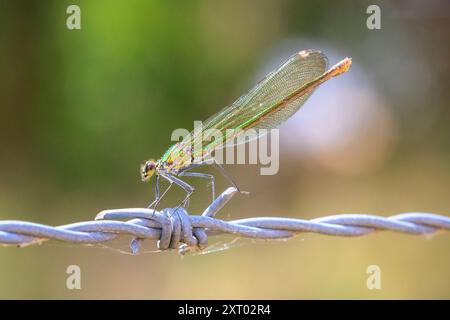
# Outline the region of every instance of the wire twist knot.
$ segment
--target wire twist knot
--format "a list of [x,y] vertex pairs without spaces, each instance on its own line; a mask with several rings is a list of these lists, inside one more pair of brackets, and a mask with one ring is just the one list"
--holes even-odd
[[161,234],[160,239],[157,243],[158,249],[162,250],[173,249],[179,249],[183,251],[189,248],[202,249],[206,247],[208,242],[208,238],[204,228],[193,228],[187,211],[183,208],[180,207],[175,209],[171,208],[163,209],[159,215],[155,215],[155,220],[161,224]]
[[[127,221],[128,223],[153,228],[160,230],[159,239],[157,243],[158,250],[178,249],[181,254],[194,250],[194,251],[201,250],[207,247],[208,243],[208,237],[204,227],[193,227],[189,213],[183,208],[178,208],[167,208],[160,211],[151,211],[147,209],[137,210],[134,215],[135,219]],[[120,210],[106,210],[97,215],[96,220],[117,219],[129,217],[128,209],[127,212]],[[144,237],[133,237],[130,246],[133,253],[139,252]]]

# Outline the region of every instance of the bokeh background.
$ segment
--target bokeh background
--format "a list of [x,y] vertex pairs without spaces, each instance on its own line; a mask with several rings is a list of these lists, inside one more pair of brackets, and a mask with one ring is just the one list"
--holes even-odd
[[[143,159],[160,156],[170,144],[170,133],[176,128],[192,128],[194,120],[202,120],[233,101],[294,52],[309,48],[320,49],[328,55],[332,64],[349,55],[354,63],[350,72],[321,86],[305,106],[281,128],[280,172],[274,176],[259,176],[259,166],[226,166],[242,188],[251,192],[251,197],[237,196],[220,214],[225,219],[258,216],[284,216],[308,219],[336,213],[369,213],[385,215],[416,211],[450,214],[449,47],[450,10],[448,1],[189,1],[24,1],[0,0],[0,219],[20,219],[56,225],[91,219],[102,209],[145,206],[152,197],[153,185],[140,183],[138,168]],[[175,252],[128,255],[110,249],[51,243],[23,249],[0,247],[0,298],[115,298],[163,299],[232,298],[310,299],[319,298],[450,298],[450,236],[444,233],[428,238],[383,232],[360,238],[342,238],[305,234],[286,242],[244,242],[229,250],[181,259]],[[67,265],[80,265],[82,274],[82,290],[66,290]],[[189,180],[198,188],[191,207],[197,213],[209,202],[209,193],[203,181]],[[71,4],[80,5],[82,30],[66,29],[66,8]],[[382,30],[368,30],[366,9],[371,3],[381,6]],[[377,264],[382,270],[382,290],[367,290],[367,266]],[[176,202],[183,194],[175,190],[167,201]],[[218,177],[218,190],[228,185]]]

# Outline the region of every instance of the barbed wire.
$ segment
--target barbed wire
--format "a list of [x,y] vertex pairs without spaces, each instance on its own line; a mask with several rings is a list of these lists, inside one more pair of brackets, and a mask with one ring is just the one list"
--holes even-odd
[[226,190],[200,215],[191,215],[183,208],[169,208],[158,211],[146,208],[135,208],[104,210],[97,215],[94,221],[79,222],[55,227],[31,222],[11,220],[0,221],[0,245],[15,245],[21,247],[40,243],[52,239],[71,243],[92,244],[108,242],[122,235],[128,235],[132,236],[130,247],[132,253],[138,253],[141,247],[142,241],[146,239],[157,240],[159,250],[178,249],[181,255],[191,251],[200,251],[207,246],[208,237],[223,234],[230,234],[240,237],[259,239],[288,239],[302,233],[306,232],[337,236],[351,237],[365,235],[376,231],[385,230],[416,235],[432,234],[438,231],[450,231],[450,217],[431,213],[414,212],[385,217],[367,214],[339,214],[308,220],[278,217],[262,217],[225,221],[215,218],[215,214],[239,191],[233,187]]

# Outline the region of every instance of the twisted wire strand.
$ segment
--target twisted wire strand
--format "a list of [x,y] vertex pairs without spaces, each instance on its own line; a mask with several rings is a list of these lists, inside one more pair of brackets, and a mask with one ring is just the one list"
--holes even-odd
[[416,235],[430,234],[440,231],[450,231],[450,217],[436,214],[419,212],[405,213],[387,217],[365,214],[337,214],[309,220],[278,217],[262,217],[225,221],[214,218],[215,214],[238,192],[235,188],[229,188],[223,193],[200,215],[189,215],[184,208],[168,208],[160,211],[144,208],[134,208],[107,210],[100,212],[93,221],[79,222],[55,227],[31,222],[11,220],[0,221],[0,244],[24,246],[41,243],[50,239],[74,243],[94,244],[110,241],[121,235],[129,235],[133,237],[130,246],[132,253],[137,253],[144,239],[158,240],[158,246],[159,250],[178,249],[182,254],[194,250],[201,250],[207,246],[208,237],[223,234],[232,234],[236,236],[259,239],[287,239],[304,232],[317,233],[327,235],[350,237],[364,235],[377,231],[386,230]]

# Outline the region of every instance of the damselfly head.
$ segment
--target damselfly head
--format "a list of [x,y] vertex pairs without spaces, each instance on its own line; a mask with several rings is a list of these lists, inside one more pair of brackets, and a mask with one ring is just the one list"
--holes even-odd
[[142,181],[146,182],[147,181],[152,177],[156,170],[156,161],[152,159],[150,159],[141,165],[141,177]]

